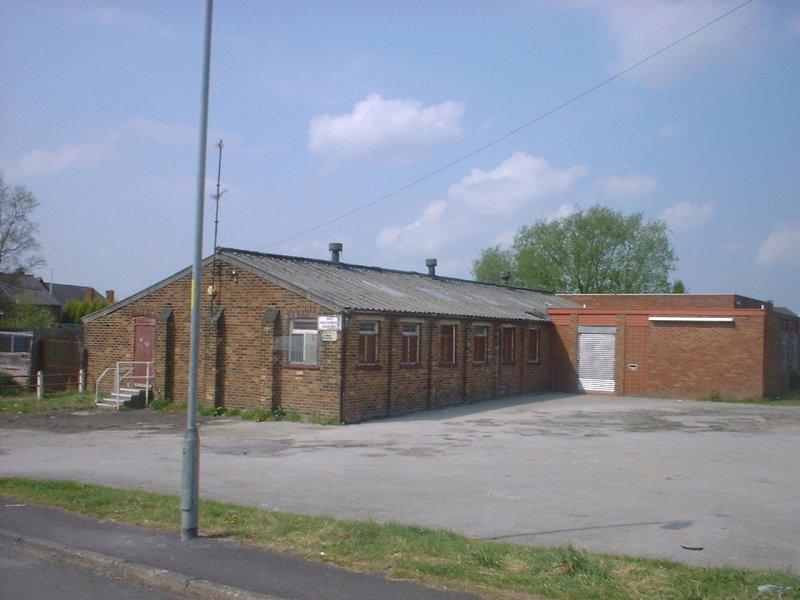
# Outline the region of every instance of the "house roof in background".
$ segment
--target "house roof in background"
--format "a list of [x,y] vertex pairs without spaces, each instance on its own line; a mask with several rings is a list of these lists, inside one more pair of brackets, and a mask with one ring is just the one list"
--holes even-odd
[[[103,297],[95,289],[89,286],[82,286],[78,285],[53,283],[52,286],[53,296],[63,305],[72,300],[84,300],[84,294],[85,290],[91,290],[92,294],[92,299]],[[45,287],[48,287],[48,283],[44,283]]]
[[[335,312],[346,311],[533,321],[549,321],[547,309],[553,307],[573,307],[575,303],[546,292],[413,272],[299,257],[261,253],[230,248],[219,248],[219,255],[221,259],[307,298]],[[184,270],[112,306],[85,317],[87,322],[108,314],[188,273],[189,269]]]
[[42,306],[60,306],[61,304],[55,297],[50,294],[48,289],[44,286],[39,278],[25,274],[11,273],[13,274],[0,274],[0,292],[12,301],[17,303],[24,302],[28,302]]
[[795,319],[800,319],[800,316],[787,307],[774,307],[774,311],[779,314]]

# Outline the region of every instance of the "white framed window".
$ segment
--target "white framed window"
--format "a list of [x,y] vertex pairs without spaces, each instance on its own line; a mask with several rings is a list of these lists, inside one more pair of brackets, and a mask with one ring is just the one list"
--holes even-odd
[[410,365],[415,364],[419,364],[419,346],[420,326],[416,323],[401,323],[402,347],[402,364]]
[[377,365],[378,329],[378,322],[361,322],[359,325],[359,364],[364,365]]
[[289,364],[318,365],[318,338],[317,321],[314,319],[294,319],[290,323]]

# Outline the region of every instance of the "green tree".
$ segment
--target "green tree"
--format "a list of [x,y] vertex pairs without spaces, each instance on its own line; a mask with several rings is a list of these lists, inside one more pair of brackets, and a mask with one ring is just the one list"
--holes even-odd
[[504,283],[502,279],[505,273],[510,275],[509,283],[513,285],[518,285],[521,283],[516,276],[516,267],[514,254],[509,250],[503,250],[499,246],[489,247],[483,250],[478,258],[473,261],[473,273],[476,279],[483,282],[499,284]]
[[673,282],[671,290],[671,294],[684,294],[689,293],[685,285],[680,278]]
[[107,306],[108,302],[102,298],[98,298],[93,300],[70,300],[63,309],[60,321],[66,323],[81,324],[83,317],[99,310]]
[[[562,293],[666,293],[670,291],[669,274],[674,268],[676,257],[668,238],[669,228],[662,220],[646,220],[641,212],[627,215],[607,207],[596,206],[557,220],[542,220],[519,229],[507,260],[515,266],[514,273],[517,280],[527,287],[548,289]],[[496,281],[495,264],[508,264],[497,259],[498,248],[487,248],[474,263],[473,271],[478,281]]]
[[50,308],[42,306],[29,302],[20,302],[14,306],[13,310],[3,316],[0,320],[0,327],[4,327],[13,329],[49,328],[55,323],[56,319],[55,315]]

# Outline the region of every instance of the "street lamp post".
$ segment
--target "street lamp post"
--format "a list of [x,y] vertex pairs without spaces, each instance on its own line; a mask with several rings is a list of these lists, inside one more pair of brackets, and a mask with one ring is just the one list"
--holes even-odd
[[197,180],[197,195],[195,211],[195,234],[194,257],[192,272],[189,372],[187,407],[187,422],[182,451],[181,528],[181,539],[185,541],[196,538],[198,534],[199,476],[199,434],[197,428],[197,412],[200,312],[202,296],[202,254],[207,134],[213,0],[206,0],[203,73],[202,81]]

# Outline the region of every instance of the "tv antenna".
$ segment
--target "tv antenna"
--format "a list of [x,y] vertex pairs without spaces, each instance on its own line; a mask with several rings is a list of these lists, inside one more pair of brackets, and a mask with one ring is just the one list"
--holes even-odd
[[216,146],[218,149],[218,165],[216,187],[216,193],[211,195],[211,198],[215,200],[215,213],[214,228],[213,247],[214,259],[212,269],[212,280],[210,290],[211,298],[209,303],[211,312],[213,312],[214,304],[214,300],[216,296],[216,288],[215,286],[219,268],[218,261],[218,249],[217,245],[219,216],[219,205],[221,197],[226,191],[221,189],[221,176],[222,154],[224,145],[221,139]]

